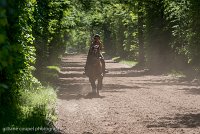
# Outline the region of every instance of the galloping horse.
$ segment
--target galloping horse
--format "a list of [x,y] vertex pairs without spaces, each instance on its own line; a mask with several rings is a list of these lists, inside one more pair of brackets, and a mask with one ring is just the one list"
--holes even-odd
[[[103,89],[102,88],[103,72],[102,68],[102,64],[100,60],[101,60],[98,54],[98,48],[99,50],[98,46],[93,46],[91,53],[89,57],[89,61],[88,68],[89,72],[88,73],[89,80],[91,84],[92,88],[92,92],[98,95],[99,95],[99,90]],[[96,84],[96,80],[98,81],[97,86]]]

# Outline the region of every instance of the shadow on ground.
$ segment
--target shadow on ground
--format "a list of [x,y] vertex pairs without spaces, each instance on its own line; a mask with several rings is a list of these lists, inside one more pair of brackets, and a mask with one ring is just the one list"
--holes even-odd
[[189,113],[191,114],[178,114],[174,117],[170,118],[172,117],[165,117],[158,119],[161,120],[157,122],[153,122],[146,126],[149,128],[158,128],[162,127],[167,128],[195,128],[200,127],[200,116],[199,112],[198,114]]
[[87,99],[99,98],[100,98],[100,99],[105,97],[100,95],[99,95],[89,92],[91,93],[89,93],[85,95],[79,94],[67,93],[63,94],[59,94],[58,97],[59,99],[68,100],[72,100]]
[[122,92],[126,92],[125,88],[126,89],[139,89],[142,87],[136,86],[134,85],[130,86],[119,84],[104,84],[103,87],[102,92],[113,92],[111,93],[117,92],[115,93]]
[[[92,90],[90,85],[88,81],[88,83],[72,83],[68,84],[63,82],[64,83],[60,85],[57,94],[59,99],[67,100],[71,100],[76,99],[74,100],[83,99],[100,98],[105,98],[102,96],[97,96],[91,93]],[[127,92],[123,89],[138,89],[141,87],[135,86],[130,86],[118,84],[104,84],[102,90],[100,90],[100,95],[102,91],[103,92]]]
[[200,95],[200,88],[184,88],[179,90],[183,90],[188,94],[196,95]]
[[[82,74],[84,67],[83,58],[81,62],[76,60],[69,61],[72,59],[64,58],[61,65],[62,65],[61,73],[59,75],[60,80],[56,83],[59,87],[58,94],[58,98],[61,99],[69,100],[76,99],[76,100],[80,99],[97,98],[97,96],[89,94],[92,90],[88,79],[85,75]],[[143,85],[145,85],[145,88],[152,86],[161,85],[191,85],[190,81],[189,81],[185,79],[181,79],[167,80],[167,81],[160,79],[162,80],[152,80],[144,81],[146,80],[140,81],[134,81],[133,85],[129,86],[120,84],[103,84],[103,90],[100,92],[113,92],[111,93],[118,92],[126,92],[126,89],[137,89],[135,90],[142,88]],[[115,67],[109,69],[109,73],[104,76],[107,77],[138,77],[152,75],[152,76],[161,75],[158,73],[152,72],[147,69],[138,67],[126,68],[115,68]],[[178,90],[183,90],[187,93],[198,95],[200,95],[200,88],[184,88]],[[106,57],[107,60],[110,60],[109,57]],[[110,61],[108,62],[112,63],[114,62]],[[100,96],[99,98],[104,98]],[[135,86],[138,85],[140,86]]]

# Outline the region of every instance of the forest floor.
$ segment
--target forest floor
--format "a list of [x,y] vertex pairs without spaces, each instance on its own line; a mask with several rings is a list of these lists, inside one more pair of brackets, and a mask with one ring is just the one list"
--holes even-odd
[[58,121],[54,124],[64,134],[185,134],[200,134],[200,84],[196,81],[190,81],[182,77],[166,74],[152,74],[143,69],[133,69],[126,65],[115,62],[108,58],[106,60],[106,66],[109,71],[104,78],[103,83],[103,88],[100,92],[100,97],[92,97],[87,95],[91,90],[90,84],[88,78],[82,74],[86,59],[86,55],[82,54],[76,55],[68,55],[63,57],[62,62],[62,66],[59,81],[57,84],[59,84],[57,106],[56,111],[58,115]]

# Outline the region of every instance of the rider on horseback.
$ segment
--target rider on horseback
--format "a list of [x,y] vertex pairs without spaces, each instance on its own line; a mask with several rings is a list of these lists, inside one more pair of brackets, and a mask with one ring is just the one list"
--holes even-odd
[[92,55],[94,47],[97,47],[98,49],[98,57],[99,57],[102,64],[103,71],[102,69],[103,73],[104,74],[109,72],[107,71],[109,70],[105,69],[105,63],[104,58],[101,52],[103,48],[103,45],[100,41],[100,35],[96,34],[94,37],[94,39],[90,47],[87,57],[87,59],[85,67],[85,73],[83,73],[87,75],[89,70],[88,69],[88,65],[90,61],[88,60],[90,60],[90,56]]

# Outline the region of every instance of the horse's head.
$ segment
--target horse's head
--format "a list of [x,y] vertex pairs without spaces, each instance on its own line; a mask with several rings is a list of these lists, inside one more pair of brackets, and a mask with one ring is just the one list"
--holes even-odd
[[99,57],[100,51],[100,46],[99,45],[96,45],[92,46],[91,50],[92,48],[92,55],[98,57]]

